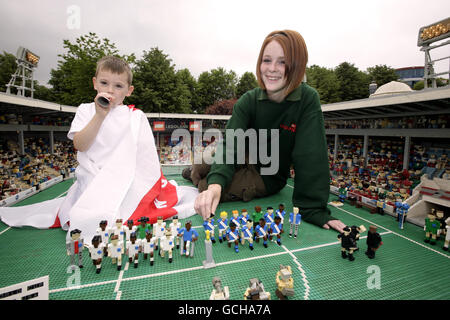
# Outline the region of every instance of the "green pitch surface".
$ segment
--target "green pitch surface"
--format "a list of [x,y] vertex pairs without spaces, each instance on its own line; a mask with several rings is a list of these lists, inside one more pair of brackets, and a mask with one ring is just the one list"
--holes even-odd
[[[140,299],[207,300],[212,292],[212,277],[219,276],[224,286],[228,286],[231,300],[242,300],[250,278],[258,277],[274,300],[278,299],[275,293],[276,288],[275,277],[280,264],[290,265],[293,271],[295,295],[289,299],[301,300],[340,299],[409,299],[444,300],[450,298],[450,254],[442,250],[443,242],[442,238],[433,246],[423,242],[424,233],[422,228],[407,223],[404,230],[400,230],[394,218],[388,215],[383,216],[370,214],[366,209],[358,209],[347,204],[339,208],[331,207],[332,215],[348,225],[376,225],[383,239],[383,244],[372,261],[364,253],[367,247],[365,241],[366,231],[359,242],[360,250],[355,253],[355,262],[341,257],[336,231],[322,229],[304,222],[300,226],[298,239],[288,238],[289,222],[285,223],[281,246],[269,241],[269,248],[264,248],[261,241],[252,252],[247,245],[240,246],[240,252],[236,253],[224,243],[213,243],[213,256],[217,267],[204,270],[202,262],[205,258],[204,235],[201,218],[197,216],[191,218],[200,235],[195,247],[195,254],[192,259],[181,255],[175,248],[172,263],[156,255],[153,267],[141,254],[138,269],[133,266],[124,255],[122,270],[118,271],[109,258],[103,258],[101,273],[97,275],[86,248],[83,253],[84,268],[73,271],[69,268],[70,260],[65,251],[65,233],[62,229],[41,230],[30,228],[11,228],[0,222],[0,288],[39,277],[49,275],[50,289],[50,299]],[[221,204],[218,209],[228,211],[230,218],[232,209],[247,209],[250,213],[256,205],[278,207],[278,203],[284,203],[288,213],[292,211],[291,199],[293,181],[289,181],[288,186],[277,195],[248,203],[238,202]],[[65,181],[23,201],[19,205],[34,203],[64,195],[73,181]],[[174,179],[182,185],[190,185],[180,177],[180,168],[164,167],[163,171],[168,179]],[[330,195],[330,201],[335,199],[335,195]]]

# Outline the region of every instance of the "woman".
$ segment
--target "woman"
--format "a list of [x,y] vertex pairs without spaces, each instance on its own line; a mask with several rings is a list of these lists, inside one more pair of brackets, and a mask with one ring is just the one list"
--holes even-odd
[[[278,192],[285,187],[290,171],[290,165],[293,164],[295,172],[294,189],[292,200],[295,207],[299,207],[303,220],[327,229],[333,228],[341,233],[345,226],[342,222],[330,216],[330,212],[327,206],[329,191],[329,175],[327,147],[322,114],[318,93],[303,82],[308,56],[306,45],[301,35],[297,31],[286,30],[271,32],[263,42],[258,59],[256,73],[260,88],[249,91],[238,100],[233,109],[233,113],[225,129],[243,130],[254,129],[258,132],[262,129],[277,129],[279,134],[279,149],[271,152],[278,152],[278,171],[274,174],[262,174],[262,169],[269,167],[262,163],[259,151],[256,165],[248,165],[249,160],[247,153],[247,165],[227,164],[225,154],[230,152],[225,138],[219,145],[215,163],[210,167],[202,165],[193,166],[191,174],[192,181],[198,186],[200,193],[196,199],[194,209],[205,219],[214,213],[220,201],[244,200],[248,201],[256,197],[268,196]],[[274,142],[269,138],[267,143],[268,151]],[[233,152],[236,159],[236,142]],[[217,161],[220,154],[225,158]]]

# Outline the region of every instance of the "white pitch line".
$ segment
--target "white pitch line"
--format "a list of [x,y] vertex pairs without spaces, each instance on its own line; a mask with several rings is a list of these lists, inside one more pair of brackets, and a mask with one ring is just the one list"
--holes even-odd
[[120,284],[121,284],[124,272],[126,270],[128,270],[128,268],[129,262],[127,262],[125,266],[125,270],[123,270],[120,271],[118,281],[117,279],[116,285],[114,291],[114,292],[118,292],[119,290]]
[[296,263],[301,273],[302,278],[305,288],[304,300],[309,300],[309,296],[310,288],[309,283],[306,277],[306,273],[303,268],[303,267],[300,263],[295,255],[284,245],[282,245],[282,248],[286,251],[287,251],[289,255],[293,258],[294,263]]
[[6,229],[0,232],[0,235],[4,233],[10,229],[11,229],[11,227],[7,227]]

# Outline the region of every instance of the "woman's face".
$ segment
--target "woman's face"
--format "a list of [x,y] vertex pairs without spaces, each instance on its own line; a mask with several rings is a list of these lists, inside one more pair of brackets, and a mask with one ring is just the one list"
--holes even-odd
[[271,42],[267,44],[264,50],[262,60],[260,67],[261,76],[267,92],[268,96],[271,100],[280,101],[284,98],[283,90],[286,84],[285,71],[285,63],[284,52],[280,44],[276,41],[272,40]]

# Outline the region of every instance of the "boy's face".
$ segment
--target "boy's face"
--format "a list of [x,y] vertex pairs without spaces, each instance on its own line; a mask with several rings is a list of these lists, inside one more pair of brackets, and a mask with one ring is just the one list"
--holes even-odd
[[98,76],[93,78],[94,89],[99,93],[106,93],[111,102],[111,106],[115,106],[122,105],[124,98],[130,96],[134,89],[134,87],[128,84],[128,79],[126,73],[117,74],[112,72],[108,70],[100,70],[97,75]]

